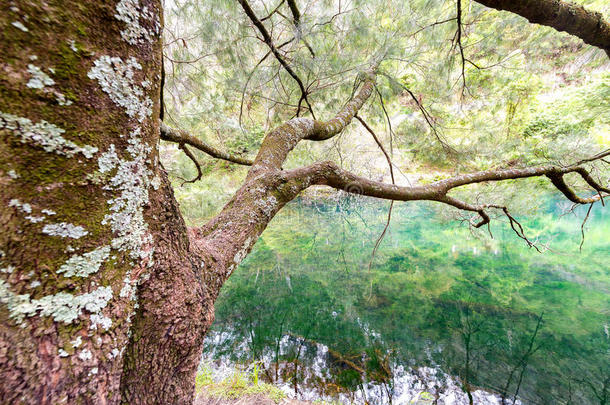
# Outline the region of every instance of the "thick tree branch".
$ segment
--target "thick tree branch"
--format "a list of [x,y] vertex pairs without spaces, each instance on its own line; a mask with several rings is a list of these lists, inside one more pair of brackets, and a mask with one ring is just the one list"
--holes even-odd
[[220,150],[210,145],[191,135],[185,131],[172,128],[161,122],[160,125],[160,139],[167,141],[177,143],[180,145],[189,145],[215,158],[220,159],[239,164],[249,166],[253,164],[251,160],[230,154]]
[[[450,178],[433,183],[432,186],[447,190],[464,185],[490,181],[497,181],[530,177],[549,176],[562,176],[569,173],[579,173],[582,177],[582,173],[588,173],[584,167],[580,166],[568,166],[564,167],[548,166],[539,166],[535,167],[510,169],[498,169],[478,172],[455,176]],[[600,188],[601,192],[606,189]]]
[[272,169],[280,169],[290,151],[303,139],[317,141],[327,140],[338,134],[348,125],[359,110],[370,96],[374,88],[375,80],[375,75],[372,70],[364,73],[365,78],[358,94],[343,107],[341,111],[328,121],[321,121],[308,118],[294,118],[273,130],[264,139],[249,176],[254,176],[263,170]]
[[287,3],[290,9],[293,16],[294,23],[297,28],[300,24],[300,19],[301,15],[295,0],[287,0]]
[[[601,191],[607,191],[607,189],[600,187],[593,187],[599,194],[592,197],[586,198],[581,198],[568,186],[563,177],[563,173],[557,171],[553,171],[545,174],[551,181],[556,188],[560,191],[571,201],[575,203],[582,204],[591,204],[602,199]],[[586,177],[590,177],[584,168],[579,168],[579,170],[573,170],[580,174],[580,169],[586,173]]]
[[599,194],[591,197],[583,198],[576,195],[563,180],[564,175],[570,173],[579,173],[584,180],[589,174],[583,166],[573,166],[560,168],[553,166],[546,166],[520,169],[498,170],[492,170],[457,176],[424,186],[404,187],[373,181],[356,175],[340,168],[334,162],[321,162],[305,167],[287,172],[288,176],[292,179],[310,184],[321,184],[349,192],[378,198],[404,201],[421,200],[428,200],[446,203],[460,209],[479,213],[483,220],[474,226],[479,227],[489,222],[489,217],[484,210],[488,208],[500,208],[506,211],[504,207],[490,204],[482,205],[474,205],[463,202],[447,195],[450,190],[457,187],[484,182],[491,182],[515,179],[546,176],[567,197],[572,201],[579,204],[590,204],[602,200],[602,192],[608,194],[610,190],[606,187],[602,187],[596,182],[590,183],[586,180]]
[[606,21],[601,13],[589,11],[580,5],[566,1],[554,0],[475,0],[481,4],[493,8],[512,12],[526,18],[531,22],[551,27],[559,31],[564,31],[580,38],[586,43],[604,50],[610,57],[610,23]]

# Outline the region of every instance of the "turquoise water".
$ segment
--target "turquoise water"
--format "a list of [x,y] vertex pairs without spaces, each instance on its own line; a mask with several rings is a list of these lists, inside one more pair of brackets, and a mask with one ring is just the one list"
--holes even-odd
[[[329,398],[341,398],[343,402],[363,397],[372,403],[397,403],[406,382],[398,376],[410,369],[410,384],[426,369],[442,372],[434,381],[442,386],[451,380],[464,397],[478,390],[492,391],[511,405],[516,396],[523,404],[603,404],[610,392],[610,210],[595,206],[587,221],[584,245],[580,251],[582,221],[587,210],[582,208],[564,216],[565,201],[549,198],[538,211],[520,219],[529,238],[548,250],[538,254],[514,234],[504,217],[493,221],[491,239],[487,230],[473,232],[463,222],[447,219],[446,209],[433,204],[395,204],[390,227],[372,262],[371,253],[386,220],[388,203],[366,199],[348,198],[321,203],[293,202],[276,216],[249,256],[225,285],[218,301],[212,341],[208,339],[208,354],[243,364],[262,360],[265,379],[286,384],[300,397],[308,390]],[[422,376],[420,403],[432,403],[440,388]],[[378,386],[378,393],[373,395],[366,384]]]

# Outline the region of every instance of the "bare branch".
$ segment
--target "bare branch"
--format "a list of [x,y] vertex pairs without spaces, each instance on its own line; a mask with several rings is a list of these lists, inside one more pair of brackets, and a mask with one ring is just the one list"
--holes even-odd
[[259,31],[263,37],[264,41],[270,49],[273,54],[288,73],[297,83],[301,92],[301,96],[298,103],[297,111],[297,115],[299,114],[301,105],[303,101],[307,104],[308,108],[314,119],[316,118],[312,107],[307,98],[307,91],[302,81],[282,56],[274,44],[271,36],[265,27],[255,14],[246,0],[238,0],[240,4],[249,18]]
[[349,101],[335,117],[327,121],[321,121],[308,118],[293,118],[266,135],[249,176],[253,176],[264,169],[279,169],[292,149],[303,139],[317,141],[321,141],[329,139],[341,132],[350,122],[370,96],[373,90],[375,79],[373,69],[364,73],[365,79],[357,95]]
[[386,73],[382,73],[391,83],[399,86],[408,93],[412,100],[414,101],[431,130],[433,134],[446,152],[451,155],[457,154],[457,151],[453,147],[452,148],[439,132],[433,122],[433,118],[421,102],[409,88],[403,84],[399,82]]
[[321,141],[329,139],[341,132],[351,121],[370,96],[375,84],[375,71],[376,67],[373,68],[363,73],[364,77],[364,81],[357,95],[349,101],[335,117],[328,121],[316,121],[316,124],[310,133],[303,137],[303,139],[317,141]]
[[220,159],[239,164],[249,166],[253,164],[251,160],[230,154],[222,151],[210,145],[191,135],[185,131],[172,128],[161,122],[160,125],[161,139],[167,141],[177,143],[180,145],[189,145],[215,158]]
[[456,20],[457,24],[456,41],[460,53],[461,59],[461,67],[462,89],[462,97],[464,90],[468,90],[466,83],[465,71],[465,67],[466,59],[464,53],[462,42],[462,15],[461,0],[457,0],[457,11]]
[[195,178],[191,180],[187,180],[182,178],[183,182],[181,186],[187,183],[193,183],[201,179],[202,175],[202,172],[201,167],[195,156],[192,153],[186,146],[183,142],[182,144],[179,144],[179,148],[184,151],[185,154],[192,160],[196,167],[197,171],[198,172],[196,177]]
[[391,120],[385,106],[384,100],[382,95],[376,85],[375,88],[380,100],[380,104],[388,125],[390,142],[390,152],[393,157],[393,142],[394,132],[393,132]]
[[522,239],[527,243],[529,247],[533,247],[535,249],[540,253],[541,252],[539,248],[525,236],[523,228],[521,224],[511,215],[506,207],[495,207],[497,208],[501,208],[509,220],[510,221],[510,225],[513,231]]
[[374,140],[384,155],[388,163],[392,182],[392,184],[395,184],[395,181],[393,169],[393,165],[390,157],[383,145],[370,126],[359,116],[355,114],[355,117],[365,128],[372,136]]
[[[383,145],[372,129],[362,118],[355,114],[355,118],[365,127],[365,129],[369,132],[384,155],[387,161],[389,168],[392,184],[395,184],[395,181],[393,169],[393,165],[390,157]],[[368,267],[371,269],[372,262],[379,247],[388,229],[390,224],[394,201],[392,200],[389,207],[388,212],[386,223],[382,232],[376,241],[374,248],[372,252]]]
[[610,164],[610,163],[604,160],[603,158],[607,156],[610,156],[610,149],[607,149],[591,157],[582,160],[577,164],[580,164],[593,161],[598,160],[604,161],[606,163]]
[[582,247],[584,243],[585,237],[585,225],[588,219],[594,204],[595,203],[591,203],[588,209],[584,219],[581,225],[581,242],[579,248],[580,251],[582,251]]
[[588,173],[582,166],[574,166],[559,168],[552,166],[536,167],[521,169],[499,170],[493,170],[457,176],[425,186],[404,187],[373,181],[356,175],[340,168],[332,162],[320,162],[310,166],[286,172],[287,178],[306,184],[305,188],[313,184],[327,185],[331,187],[353,193],[385,199],[405,201],[421,200],[438,201],[455,207],[459,209],[478,213],[481,217],[481,222],[471,224],[477,228],[489,223],[491,219],[485,210],[490,208],[501,209],[505,216],[509,219],[510,225],[514,232],[530,246],[539,251],[541,250],[530,240],[526,236],[523,228],[517,219],[511,215],[507,207],[491,204],[473,205],[452,197],[446,194],[453,188],[475,183],[545,176],[570,199],[579,204],[590,204],[603,198],[602,193],[590,198],[580,198],[573,193],[563,181],[562,176],[568,173]]
[[433,26],[444,24],[448,22],[452,21],[456,19],[457,18],[454,17],[440,21],[437,21],[428,25],[422,27],[408,35],[410,36],[414,36],[420,32],[428,28],[435,27]]
[[285,1],[286,0],[281,0],[279,4],[265,17],[263,18],[261,18],[261,22],[262,22],[272,17],[279,9],[283,4]]
[[295,0],[287,0],[287,2],[293,16],[294,24],[298,27],[300,23],[300,19],[301,15]]
[[[243,88],[240,107],[239,122],[240,127],[242,127],[243,108],[245,97],[249,83],[254,74],[256,70],[267,58],[271,53],[269,50],[257,63],[251,71],[245,83]],[[284,46],[292,42],[294,38],[286,41],[278,46],[278,49],[280,49]]]
[[[582,204],[590,204],[594,202],[599,201],[602,197],[598,189],[594,187],[598,191],[598,195],[592,197],[586,198],[581,198],[568,186],[563,177],[564,173],[559,172],[555,170],[553,170],[545,174],[551,181],[556,188],[560,191],[571,201],[575,203]],[[580,169],[585,170],[586,176],[588,179],[590,177],[584,168],[579,168],[579,170],[573,170],[573,172],[578,172]]]
[[312,57],[315,58],[315,53],[312,48],[309,44],[302,36],[301,21],[300,22],[301,15],[295,0],[286,0],[293,16],[293,21],[297,34],[296,36],[303,42],[309,51]]

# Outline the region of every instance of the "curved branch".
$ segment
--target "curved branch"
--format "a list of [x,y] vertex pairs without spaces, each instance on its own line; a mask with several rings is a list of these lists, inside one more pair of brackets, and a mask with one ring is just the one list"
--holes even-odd
[[230,154],[222,151],[210,145],[191,135],[185,131],[172,128],[160,121],[160,139],[167,141],[177,143],[180,145],[189,145],[215,158],[225,160],[230,162],[249,166],[253,164],[251,160]]
[[579,204],[589,204],[599,201],[603,198],[600,190],[607,193],[608,188],[601,188],[595,196],[587,198],[582,198],[576,195],[563,181],[562,176],[568,173],[577,173],[586,172],[586,169],[580,166],[561,168],[550,166],[505,170],[493,170],[458,176],[424,186],[406,187],[373,181],[344,170],[339,167],[333,162],[320,162],[309,166],[285,172],[289,178],[310,185],[314,184],[325,185],[348,192],[379,198],[403,201],[426,200],[442,202],[460,209],[479,213],[483,220],[474,226],[479,227],[489,222],[489,218],[484,211],[488,208],[497,208],[504,209],[505,207],[490,204],[480,205],[472,205],[461,201],[447,195],[450,190],[456,187],[483,182],[499,181],[523,178],[547,176],[557,188],[572,201]]
[[196,158],[183,142],[182,144],[179,144],[179,148],[190,158],[195,165],[197,170],[197,174],[195,178],[188,180],[182,178],[183,182],[181,185],[182,186],[187,183],[193,183],[201,179],[202,175],[203,175],[200,164]]
[[[512,230],[531,247],[540,252],[536,244],[527,238],[521,225],[516,218],[511,215],[507,207],[491,204],[474,205],[457,199],[447,194],[452,188],[482,182],[545,176],[570,200],[579,204],[592,204],[603,199],[602,191],[610,194],[608,188],[601,186],[593,180],[585,168],[581,166],[574,166],[563,168],[558,168],[551,166],[509,170],[493,170],[458,176],[449,179],[424,186],[410,187],[401,187],[380,182],[372,181],[341,169],[334,162],[320,162],[310,166],[286,172],[289,182],[302,190],[314,184],[325,185],[351,193],[360,194],[385,199],[405,201],[420,200],[437,201],[463,210],[477,213],[481,218],[480,222],[470,224],[477,228],[490,223],[490,218],[485,209],[491,208],[500,209],[509,220]],[[578,173],[599,194],[588,198],[581,198],[572,191],[563,180],[563,176],[568,173]]]
[[[563,193],[566,198],[575,203],[582,204],[591,204],[602,199],[601,194],[592,197],[586,198],[581,198],[568,186],[563,177],[563,173],[559,173],[555,171],[551,171],[550,173],[544,173],[551,181],[556,188]],[[596,189],[596,191],[600,191]]]
[[434,188],[427,186],[404,187],[371,180],[354,174],[341,168],[333,162],[328,161],[315,163],[309,166],[297,169],[286,171],[286,176],[291,180],[310,185],[325,185],[354,194],[359,194],[378,198],[402,201],[421,200],[437,200],[443,197],[444,193],[438,188]]
[[305,135],[302,139],[317,141],[321,141],[329,139],[338,134],[347,126],[371,95],[375,85],[375,68],[364,73],[365,79],[357,95],[348,102],[331,120],[325,121],[314,121],[314,126],[310,132]]
[[474,0],[488,7],[512,12],[526,18],[531,22],[552,27],[558,31],[564,31],[580,38],[586,43],[604,50],[610,57],[610,24],[606,21],[601,13],[589,11],[580,5],[566,1],[554,0]]
[[445,196],[437,201],[453,206],[459,209],[478,213],[481,218],[480,222],[472,224],[476,229],[490,222],[490,218],[485,211],[486,206],[476,206],[462,201],[450,196]]
[[295,118],[288,121],[267,134],[264,139],[249,176],[251,177],[265,169],[279,169],[292,149],[303,139],[317,141],[321,141],[329,139],[341,132],[350,122],[372,93],[376,77],[372,71],[368,71],[365,75],[365,80],[357,95],[345,105],[341,111],[328,121],[321,121],[308,118]]

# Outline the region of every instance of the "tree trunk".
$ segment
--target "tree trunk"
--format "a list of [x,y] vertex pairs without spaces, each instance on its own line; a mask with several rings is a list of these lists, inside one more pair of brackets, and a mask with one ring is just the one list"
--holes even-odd
[[[201,357],[203,338],[213,319],[213,303],[223,282],[245,256],[272,216],[284,205],[269,194],[278,187],[278,175],[260,177],[243,188],[208,228],[187,231],[167,177],[158,163],[157,148],[159,137],[159,87],[161,67],[161,9],[159,0],[103,2],[93,1],[15,2],[0,19],[2,56],[0,111],[0,221],[3,231],[0,235],[0,347],[1,403],[191,404],[195,373]],[[269,203],[256,209],[257,199],[267,199]]]
[[[15,1],[4,3],[0,23],[0,211],[0,329],[0,402],[41,404],[74,403],[111,404],[121,402],[121,391],[124,403],[190,403],[203,334],[212,321],[212,302],[201,277],[201,260],[190,254],[188,236],[166,177],[159,166],[157,154],[161,55],[161,5],[159,0],[83,1]],[[133,317],[139,303],[140,311]]]
[[202,252],[197,252],[190,242],[169,182],[165,176],[160,190],[153,194],[151,209],[156,219],[150,222],[150,228],[155,238],[154,264],[149,279],[140,285],[138,291],[138,301],[139,307],[133,322],[131,338],[126,353],[121,388],[124,404],[190,404],[193,396],[196,370],[201,359],[204,336],[213,319],[213,304],[219,288],[210,289],[210,280],[204,280],[203,273],[211,275],[210,262]]

